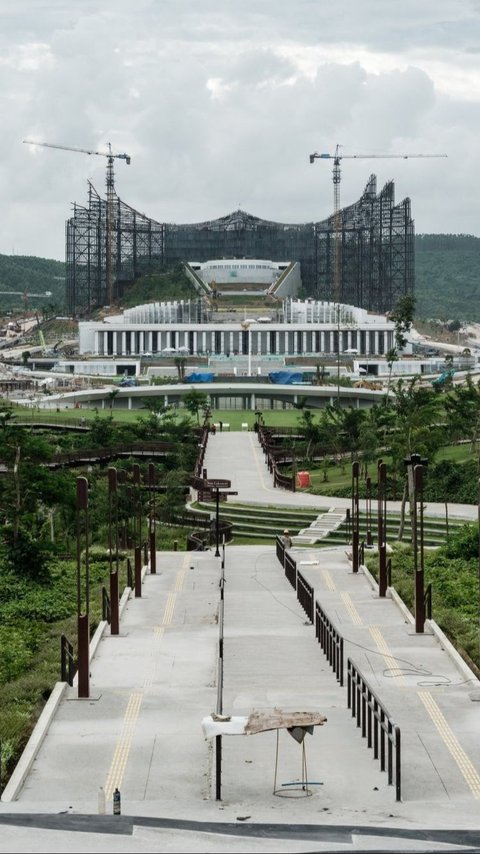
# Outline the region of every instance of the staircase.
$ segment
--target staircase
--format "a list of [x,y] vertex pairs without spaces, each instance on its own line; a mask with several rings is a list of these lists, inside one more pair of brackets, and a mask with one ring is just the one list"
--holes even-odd
[[300,530],[298,534],[292,537],[293,545],[313,545],[338,529],[344,522],[346,518],[346,513],[345,509],[339,508],[330,508],[328,511],[321,514],[306,528]]

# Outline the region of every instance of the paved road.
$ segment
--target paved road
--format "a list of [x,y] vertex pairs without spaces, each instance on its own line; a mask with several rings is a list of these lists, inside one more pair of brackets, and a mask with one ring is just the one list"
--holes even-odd
[[[302,749],[285,731],[268,733],[223,737],[221,800],[216,800],[216,756],[213,742],[205,740],[200,723],[217,708],[221,557],[206,553],[157,553],[157,575],[145,574],[141,598],[124,596],[120,637],[112,637],[106,627],[91,662],[91,697],[78,700],[76,685],[66,688],[42,733],[43,740],[23,781],[5,791],[0,807],[1,851],[185,851],[189,852],[430,851],[480,849],[480,708],[478,682],[430,624],[424,636],[415,634],[409,614],[394,598],[379,599],[375,584],[366,571],[354,575],[344,548],[290,551],[326,614],[345,638],[345,658],[352,656],[402,732],[402,799],[400,803],[347,708],[347,689],[340,685],[271,546],[227,546],[225,557],[223,713],[235,716],[275,710],[321,712],[328,721],[305,737],[308,798],[299,783],[302,777]],[[231,476],[242,496],[258,497],[268,486],[259,458],[248,466],[240,448],[256,454],[254,435],[231,434],[237,453],[216,470],[230,442],[217,434],[206,459],[209,475]],[[112,816],[112,793],[116,785],[122,793],[122,816]],[[99,786],[106,792],[107,815],[97,815]],[[298,494],[288,499],[304,502]]]

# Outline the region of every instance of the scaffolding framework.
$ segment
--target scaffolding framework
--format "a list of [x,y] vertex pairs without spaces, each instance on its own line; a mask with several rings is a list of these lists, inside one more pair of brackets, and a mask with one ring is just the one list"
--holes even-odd
[[[398,298],[414,291],[414,226],[409,198],[395,205],[393,181],[388,182],[377,195],[376,176],[372,174],[359,201],[339,211],[341,232],[339,293],[335,292],[335,244],[336,224],[333,215],[320,223],[288,224],[260,219],[240,210],[215,220],[191,224],[160,223],[140,213],[115,196],[113,208],[113,239],[110,251],[113,273],[113,298],[121,298],[126,285],[145,273],[179,262],[202,262],[219,258],[256,258],[300,262],[303,286],[306,294],[320,300],[338,301],[376,312],[385,313],[393,308]],[[73,215],[66,223],[66,295],[68,312],[75,316],[84,316],[107,302],[107,204],[89,182],[87,207],[74,204]]]

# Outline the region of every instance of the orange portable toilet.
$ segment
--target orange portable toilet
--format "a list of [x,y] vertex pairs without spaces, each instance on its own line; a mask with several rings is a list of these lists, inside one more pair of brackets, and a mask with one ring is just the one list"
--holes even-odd
[[297,477],[297,485],[301,488],[306,488],[310,486],[310,474],[306,471],[301,471],[303,472],[298,472]]

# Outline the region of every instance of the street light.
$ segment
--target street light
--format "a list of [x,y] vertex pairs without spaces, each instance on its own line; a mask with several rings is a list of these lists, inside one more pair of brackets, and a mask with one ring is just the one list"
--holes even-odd
[[[119,634],[119,598],[118,593],[119,587],[118,576],[119,564],[118,515],[117,471],[115,467],[109,467],[107,471],[108,479],[108,516],[109,550],[110,588],[110,624],[111,634],[115,635]],[[113,569],[112,550],[113,539],[112,536],[112,522],[114,523],[115,533],[115,570]]]
[[[78,698],[88,698],[90,694],[89,683],[89,630],[89,550],[88,486],[88,480],[84,477],[77,477],[76,484],[77,571],[77,621],[78,643]],[[82,558],[82,539],[84,540],[85,570],[84,596],[82,596],[81,570]],[[84,603],[84,610],[82,613],[82,599]]]
[[[415,632],[424,633],[425,613],[424,567],[424,531],[423,508],[423,489],[424,471],[428,463],[428,459],[422,457],[418,454],[412,454],[403,460],[407,470],[409,482],[413,489],[413,503],[411,517],[412,536],[414,560],[415,606]],[[418,512],[417,502],[421,506]]]
[[150,559],[150,570],[151,574],[156,574],[156,519],[155,496],[156,467],[154,463],[150,462],[148,466],[148,479],[150,494],[149,499],[149,537]]

